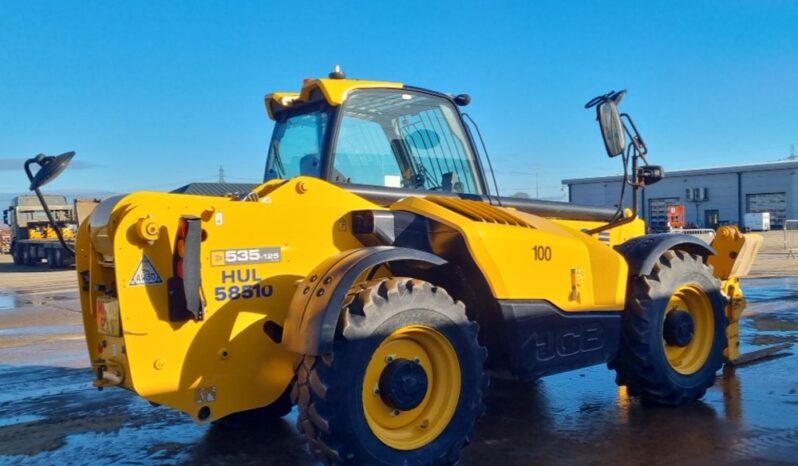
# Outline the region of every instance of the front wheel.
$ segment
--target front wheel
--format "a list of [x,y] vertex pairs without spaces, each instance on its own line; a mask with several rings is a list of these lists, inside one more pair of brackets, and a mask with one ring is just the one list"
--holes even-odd
[[726,299],[721,292],[720,282],[699,256],[680,251],[671,250],[662,255],[650,275],[632,278],[625,311],[620,350],[609,366],[617,371],[616,383],[627,386],[629,394],[657,404],[680,405],[699,399],[714,382],[716,371],[723,365],[723,351],[726,345],[726,320],[725,311]]
[[462,449],[471,439],[475,421],[484,412],[483,395],[489,381],[482,368],[488,351],[477,342],[478,325],[467,319],[463,304],[452,300],[446,291],[429,283],[409,278],[377,279],[360,285],[348,295],[332,353],[319,356],[305,356],[298,368],[296,394],[300,412],[299,427],[308,438],[312,452],[326,462],[343,464],[396,465],[442,465],[456,462]]

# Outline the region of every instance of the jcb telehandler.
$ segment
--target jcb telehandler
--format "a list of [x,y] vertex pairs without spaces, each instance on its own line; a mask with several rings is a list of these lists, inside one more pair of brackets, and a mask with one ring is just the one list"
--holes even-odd
[[[472,437],[491,375],[529,379],[606,362],[630,394],[658,404],[680,405],[702,397],[724,361],[737,356],[737,320],[745,304],[737,278],[746,274],[758,242],[726,226],[713,247],[691,236],[675,234],[646,235],[644,222],[631,209],[586,207],[564,203],[506,198],[491,192],[477,144],[459,109],[471,100],[398,83],[347,79],[338,69],[327,78],[305,80],[300,93],[278,92],[265,97],[268,115],[276,121],[262,184],[237,197],[138,192],[104,200],[80,228],[75,251],[86,338],[97,387],[121,386],[152,402],[180,409],[204,423],[247,412],[264,418],[284,416],[298,403],[299,424],[316,456],[328,463],[392,465],[453,464]],[[662,178],[662,169],[645,163],[645,146],[630,118],[617,110],[624,92],[611,92],[593,100],[608,156],[622,155],[625,168],[632,163],[624,182],[633,192]],[[35,190],[61,172],[72,155],[36,159],[40,169],[30,182]]]

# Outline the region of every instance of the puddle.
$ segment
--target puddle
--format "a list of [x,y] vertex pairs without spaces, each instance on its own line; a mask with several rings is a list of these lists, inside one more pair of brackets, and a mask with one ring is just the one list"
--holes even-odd
[[17,415],[10,417],[0,417],[0,427],[3,427],[15,425],[28,423],[46,419],[46,417],[37,415]]
[[19,307],[19,302],[15,295],[3,293],[0,293],[0,310],[10,310]]
[[83,325],[63,325],[61,326],[36,326],[22,327],[4,328],[0,329],[0,336],[7,335],[48,335],[68,333],[83,333]]
[[749,303],[783,301],[792,302],[798,308],[798,276],[787,276],[789,277],[769,278],[751,278],[742,280],[742,288]]
[[61,301],[72,300],[77,299],[77,296],[57,295],[52,295],[50,296],[46,296],[44,299],[47,301]]

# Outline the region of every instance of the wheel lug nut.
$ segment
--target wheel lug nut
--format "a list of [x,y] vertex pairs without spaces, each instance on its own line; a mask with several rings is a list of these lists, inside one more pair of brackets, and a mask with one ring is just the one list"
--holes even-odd
[[420,424],[419,427],[423,429],[426,429],[429,425],[429,421],[428,419],[424,419]]
[[400,412],[398,411],[400,410],[395,409],[391,411],[391,416],[398,416]]
[[393,362],[395,358],[394,359],[394,355],[387,355],[385,359],[386,362],[389,363]]
[[380,394],[380,390],[378,385],[375,385],[373,389],[373,393],[374,395],[378,395]]

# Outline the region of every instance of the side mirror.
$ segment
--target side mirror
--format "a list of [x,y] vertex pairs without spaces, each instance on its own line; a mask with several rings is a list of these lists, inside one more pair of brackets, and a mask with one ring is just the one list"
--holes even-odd
[[623,153],[626,148],[625,133],[626,130],[622,121],[618,107],[626,92],[626,90],[616,92],[611,90],[608,94],[601,95],[590,100],[584,107],[589,108],[596,106],[597,110],[597,116],[602,134],[606,150],[609,157],[614,157]]
[[[34,191],[48,183],[54,179],[64,171],[76,153],[72,151],[56,156],[47,156],[40,154],[35,157],[30,159],[25,162],[25,171],[31,183],[30,190]],[[36,174],[32,176],[29,166],[34,163],[38,164],[40,167]]]
[[622,93],[621,96],[616,100],[612,98],[607,99],[598,105],[597,110],[598,118],[606,150],[609,157],[614,157],[623,153],[626,147],[624,128],[620,116],[617,105],[622,97]]
[[469,94],[459,94],[454,97],[454,102],[459,106],[466,106],[471,102],[471,98]]
[[8,214],[8,210],[4,210],[3,213],[3,223],[6,223],[4,224],[9,225]]

